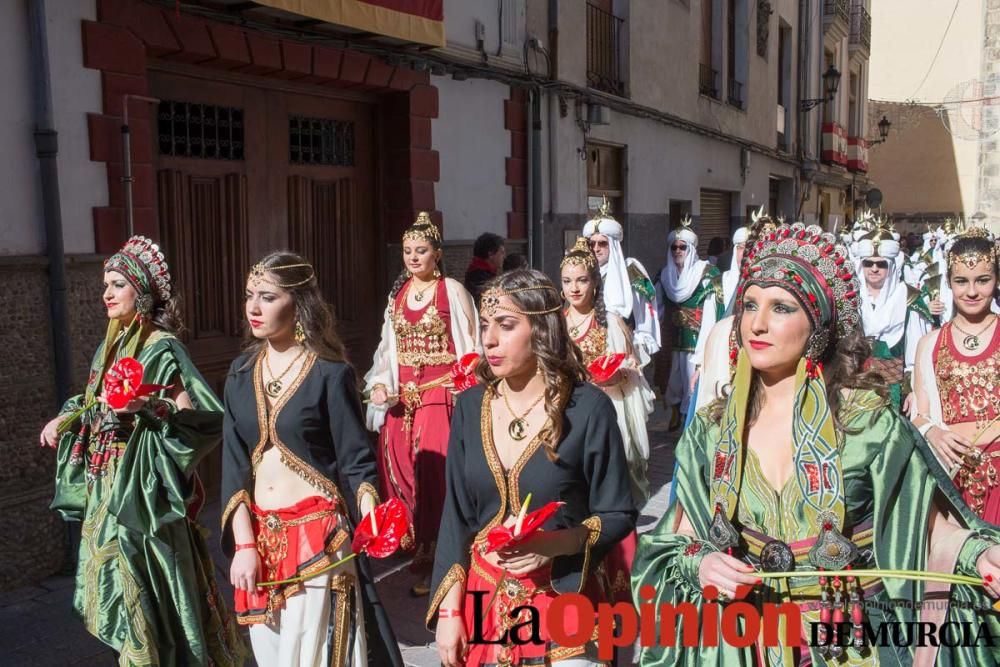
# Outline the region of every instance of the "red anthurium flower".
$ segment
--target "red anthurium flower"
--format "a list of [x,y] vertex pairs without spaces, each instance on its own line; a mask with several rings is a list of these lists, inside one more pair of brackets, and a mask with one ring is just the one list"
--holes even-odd
[[500,525],[491,529],[487,535],[487,553],[493,552],[525,539],[538,531],[541,527],[564,503],[560,501],[550,502],[534,512],[527,513],[526,509],[530,500],[530,493],[526,499],[518,518],[513,526]]
[[453,386],[456,391],[463,391],[472,387],[478,384],[478,379],[475,373],[475,369],[478,364],[481,356],[475,352],[471,352],[462,356],[460,360],[453,364],[450,372]]
[[148,384],[142,384],[142,379],[144,368],[142,364],[132,357],[125,357],[116,362],[106,373],[104,381],[104,396],[109,406],[116,410],[124,408],[130,401],[170,387],[172,385]]
[[372,557],[385,558],[398,551],[402,539],[410,528],[410,520],[408,512],[402,501],[397,498],[391,499],[375,507],[362,520],[356,528],[351,550],[356,554],[362,552]]
[[588,370],[594,383],[602,383],[608,381],[620,367],[624,360],[626,355],[623,353],[612,353],[597,358],[588,365]]

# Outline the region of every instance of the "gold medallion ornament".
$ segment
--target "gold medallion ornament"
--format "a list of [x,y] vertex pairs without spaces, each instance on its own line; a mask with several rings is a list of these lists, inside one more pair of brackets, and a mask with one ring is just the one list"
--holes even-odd
[[966,335],[962,343],[965,349],[972,351],[978,350],[981,346],[981,341],[979,337],[994,324],[996,318],[993,318],[979,331],[974,334],[967,332],[959,326],[956,320],[952,321],[953,326],[960,332]]
[[521,441],[525,439],[529,426],[525,418],[541,401],[544,397],[544,389],[538,397],[522,415],[518,416],[515,412],[510,404],[508,398],[509,386],[504,379],[504,391],[502,395],[506,408],[513,418],[513,420],[509,422],[507,430],[511,438],[516,441]]
[[288,373],[298,360],[302,357],[306,350],[304,346],[287,367],[281,373],[276,376],[270,366],[269,359],[269,348],[265,355],[265,364],[271,378],[265,385],[265,392],[272,398],[277,398],[281,393],[283,389],[283,385],[282,378]]
[[415,292],[414,299],[415,301],[420,302],[424,300],[424,295],[428,289],[437,285],[438,280],[439,279],[435,278],[421,289],[416,289],[415,282],[411,282],[410,289],[413,292]]

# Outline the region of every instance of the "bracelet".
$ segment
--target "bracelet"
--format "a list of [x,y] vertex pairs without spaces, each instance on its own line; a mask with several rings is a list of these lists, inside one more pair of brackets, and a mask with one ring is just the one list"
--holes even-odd
[[927,434],[931,428],[938,426],[937,424],[932,421],[928,421],[922,425],[917,428],[918,432],[922,437],[926,438]]
[[242,544],[236,544],[233,551],[236,551],[252,549],[256,550],[256,543],[244,543]]
[[462,616],[461,610],[456,609],[438,609],[438,618],[458,618]]

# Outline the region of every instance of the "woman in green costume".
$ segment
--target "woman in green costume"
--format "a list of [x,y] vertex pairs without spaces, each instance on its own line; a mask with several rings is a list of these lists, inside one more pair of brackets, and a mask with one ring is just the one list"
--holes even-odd
[[[923,439],[888,403],[880,376],[859,370],[870,351],[859,332],[858,281],[846,251],[831,234],[798,224],[781,226],[754,244],[737,298],[732,377],[726,396],[698,413],[677,446],[676,498],[657,528],[641,538],[633,569],[633,586],[638,602],[657,605],[690,602],[701,608],[705,586],[716,586],[724,602],[737,594],[737,587],[752,587],[745,599],[760,610],[763,603],[794,603],[801,610],[802,638],[785,644],[785,616],[779,628],[780,646],[764,646],[761,638],[745,649],[726,644],[684,650],[681,619],[674,645],[644,648],[641,664],[802,665],[997,664],[1000,649],[985,644],[951,647],[867,646],[865,622],[875,633],[886,622],[970,622],[973,636],[989,631],[1000,648],[1000,622],[989,601],[1000,593],[1000,553],[997,530],[970,514]],[[818,573],[851,568],[938,571],[982,578],[985,587],[918,582],[899,578],[833,577]],[[851,646],[822,646],[823,626],[816,626],[819,641],[812,642],[813,623],[846,621]],[[933,598],[949,602],[915,612],[912,603]],[[789,579],[767,576],[780,571],[802,573]],[[899,626],[904,641],[914,626]]]
[[[73,605],[90,633],[114,649],[121,665],[241,665],[246,651],[217,587],[203,529],[195,520],[203,495],[195,471],[198,463],[222,441],[222,406],[192,362],[187,351],[174,334],[180,327],[168,267],[160,249],[148,239],[136,235],[105,263],[103,300],[110,320],[106,337],[95,353],[85,393],[69,399],[57,416],[41,431],[42,446],[58,447],[53,507],[68,521],[83,521]],[[170,385],[155,397],[133,399],[121,410],[112,410],[103,399],[104,381],[117,359],[132,357],[144,366],[142,383]]]

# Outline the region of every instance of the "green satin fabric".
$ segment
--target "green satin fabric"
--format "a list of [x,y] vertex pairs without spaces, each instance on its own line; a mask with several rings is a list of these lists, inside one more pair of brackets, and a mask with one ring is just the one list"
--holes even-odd
[[[919,434],[895,410],[885,407],[869,392],[854,392],[840,412],[848,433],[842,434],[841,457],[845,491],[845,524],[850,527],[871,521],[874,531],[872,548],[878,568],[925,570],[928,550],[927,527],[932,499],[952,505],[968,527],[987,538],[1000,537],[998,530],[970,515]],[[687,428],[677,447],[676,498],[657,527],[640,539],[632,571],[632,581],[637,603],[650,600],[638,595],[640,586],[651,585],[655,590],[654,604],[704,603],[696,578],[699,558],[684,554],[692,539],[674,532],[681,507],[700,540],[707,540],[711,520],[710,481],[719,428],[700,412]],[[802,496],[794,475],[780,491],[772,488],[761,472],[753,455],[747,456],[736,515],[741,525],[789,543],[815,536],[816,529],[804,518]],[[757,647],[743,649],[725,645],[687,649],[681,645],[683,623],[679,620],[676,646],[644,648],[641,665],[755,665]],[[860,654],[849,649],[846,660],[827,662],[817,649],[810,650],[816,665],[911,665],[911,648],[868,648]],[[981,647],[940,648],[937,665],[998,664],[1000,649]],[[884,592],[866,598],[870,601],[922,600],[922,583],[883,578]],[[951,606],[947,621],[986,622],[992,634],[1000,637],[1000,622],[996,613],[983,613]],[[787,582],[767,581],[747,600],[754,604],[790,601]],[[865,619],[874,626],[885,621],[917,621],[917,612],[900,606],[883,612],[869,605]],[[951,599],[987,608],[992,602],[979,587],[952,586]],[[769,649],[763,659],[767,665],[791,665],[791,651]],[[958,572],[976,576],[973,562],[959,561]],[[808,620],[818,621],[818,611],[804,613],[803,629],[809,633]],[[816,584],[815,577],[791,580],[793,586]],[[811,569],[807,562],[798,561],[796,570]]]
[[[162,421],[151,416],[137,415],[120,457],[111,457],[101,476],[87,480],[87,461],[98,440],[84,426],[102,418],[103,406],[91,410],[61,437],[57,452],[56,491],[52,505],[65,519],[83,521],[73,607],[91,633],[119,653],[121,665],[242,665],[247,654],[233,619],[216,586],[204,529],[186,516],[194,493],[192,474],[199,462],[221,442],[222,406],[191,361],[186,349],[175,337],[158,332],[151,335],[135,356],[145,367],[143,382],[161,384],[182,383],[196,409],[178,411]],[[82,463],[70,461],[72,445],[82,433],[86,447]],[[95,354],[91,377],[95,384],[104,356],[102,344]],[[68,413],[82,405],[83,395],[68,400],[61,413]]]

